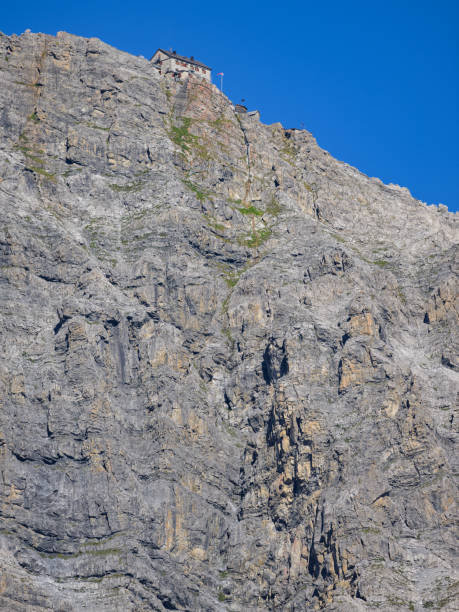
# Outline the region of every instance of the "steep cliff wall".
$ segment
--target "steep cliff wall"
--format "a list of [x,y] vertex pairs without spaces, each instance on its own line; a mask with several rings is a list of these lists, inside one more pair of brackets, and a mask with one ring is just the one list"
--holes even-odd
[[1,486],[0,607],[16,611],[67,610],[333,610],[337,611],[450,609],[454,608],[454,443],[458,432],[454,414],[458,388],[457,218],[413,199],[407,190],[366,176],[321,150],[309,132],[264,125],[254,116],[236,115],[229,99],[197,77],[181,84],[160,76],[149,63],[100,43],[60,33],[56,38],[38,34],[0,38],[0,452]]

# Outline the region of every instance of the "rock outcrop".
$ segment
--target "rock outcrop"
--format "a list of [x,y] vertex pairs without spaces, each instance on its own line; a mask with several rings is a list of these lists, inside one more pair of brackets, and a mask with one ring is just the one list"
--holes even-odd
[[457,216],[413,199],[407,190],[364,175],[320,149],[309,132],[260,123],[258,113],[240,114],[217,88],[196,77],[181,83],[160,75],[148,61],[113,49],[96,39],[26,33],[20,37],[0,35],[0,340],[0,451],[1,485],[0,608],[13,611],[72,610],[233,610],[336,611],[454,609],[456,581],[454,550],[458,367]]

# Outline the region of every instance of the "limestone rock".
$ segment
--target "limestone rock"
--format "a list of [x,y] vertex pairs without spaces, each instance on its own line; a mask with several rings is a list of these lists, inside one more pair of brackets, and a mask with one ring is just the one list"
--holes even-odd
[[457,575],[454,570],[458,367],[457,356],[457,216],[413,199],[407,190],[366,176],[322,150],[309,132],[260,123],[258,113],[239,114],[218,88],[196,77],[181,83],[160,75],[147,60],[118,51],[93,38],[88,40],[61,32],[55,37],[25,32],[21,37],[0,35],[0,338],[1,575],[0,608],[19,611],[66,610],[322,610],[334,611],[454,609]]

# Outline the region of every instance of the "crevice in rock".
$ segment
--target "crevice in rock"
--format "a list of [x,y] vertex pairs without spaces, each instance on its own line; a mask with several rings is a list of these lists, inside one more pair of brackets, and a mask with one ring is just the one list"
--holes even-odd
[[267,385],[273,384],[278,379],[288,374],[289,370],[288,356],[286,348],[286,344],[285,340],[280,348],[272,339],[265,349],[263,356],[262,369],[264,379]]
[[71,318],[70,317],[64,314],[53,330],[55,336],[57,334],[65,323],[67,321]]

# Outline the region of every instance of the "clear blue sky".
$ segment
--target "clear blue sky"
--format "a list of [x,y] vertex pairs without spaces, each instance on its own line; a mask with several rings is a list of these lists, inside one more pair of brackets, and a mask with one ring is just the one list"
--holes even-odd
[[150,58],[157,47],[173,48],[185,55],[192,55],[214,68],[214,73],[224,71],[224,90],[235,103],[245,98],[250,109],[259,109],[264,123],[280,122],[286,127],[304,127],[312,132],[320,145],[336,157],[372,176],[408,187],[414,196],[428,203],[444,203],[452,210],[459,210],[459,161],[458,148],[459,0],[285,0],[258,2],[231,0],[226,2],[140,1],[96,0],[90,1],[23,0],[19,2],[5,2],[1,12],[0,28],[5,34],[22,33],[26,28],[51,34],[61,30],[88,37],[95,36],[123,50]]

